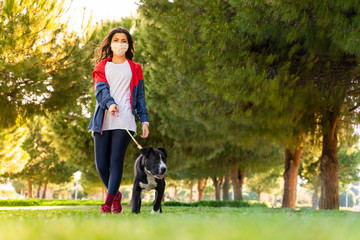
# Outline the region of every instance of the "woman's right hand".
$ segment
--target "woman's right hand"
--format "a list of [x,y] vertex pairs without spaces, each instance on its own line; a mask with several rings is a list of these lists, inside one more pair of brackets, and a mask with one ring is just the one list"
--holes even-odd
[[119,112],[119,108],[116,104],[112,104],[109,108],[108,111],[113,115],[118,116],[117,112],[118,113]]

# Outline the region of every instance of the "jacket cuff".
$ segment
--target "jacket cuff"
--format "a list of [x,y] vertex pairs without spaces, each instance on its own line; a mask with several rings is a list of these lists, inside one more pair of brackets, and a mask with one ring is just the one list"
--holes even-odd
[[108,99],[110,100],[106,102],[107,111],[109,108],[112,104],[116,104],[114,100],[112,99]]
[[140,114],[139,117],[141,123],[145,122],[149,122],[147,114]]

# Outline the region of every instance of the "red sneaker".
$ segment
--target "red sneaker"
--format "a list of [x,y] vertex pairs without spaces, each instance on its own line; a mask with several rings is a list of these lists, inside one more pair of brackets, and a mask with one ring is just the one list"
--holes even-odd
[[101,205],[101,209],[100,213],[111,213],[111,206],[105,205],[107,204],[103,204]]
[[114,214],[118,214],[122,212],[122,206],[121,204],[122,194],[119,190],[115,197],[113,203],[113,208],[112,213]]

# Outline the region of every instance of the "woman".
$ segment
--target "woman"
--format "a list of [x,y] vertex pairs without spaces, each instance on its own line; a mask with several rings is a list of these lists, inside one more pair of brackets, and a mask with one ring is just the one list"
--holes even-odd
[[133,44],[133,40],[129,32],[125,28],[117,27],[111,31],[103,41],[99,49],[99,56],[96,60],[96,65],[92,75],[94,80],[94,89],[96,97],[96,105],[94,114],[89,125],[89,129],[93,131],[94,141],[96,167],[101,179],[108,190],[108,192],[105,203],[101,207],[101,213],[122,213],[121,201],[122,195],[119,189],[122,177],[124,159],[127,148],[131,138],[125,129],[128,129],[134,136],[136,133],[136,128],[135,117],[139,117],[142,124],[142,138],[147,138],[149,134],[148,126],[149,126],[147,111],[145,102],[144,85],[142,70],[140,65],[132,61],[134,48]]

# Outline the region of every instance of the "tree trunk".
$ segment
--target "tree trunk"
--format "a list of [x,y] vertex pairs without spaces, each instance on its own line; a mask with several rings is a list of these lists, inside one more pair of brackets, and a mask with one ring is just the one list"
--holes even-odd
[[40,197],[41,187],[42,184],[40,180],[38,183],[37,193],[36,194],[36,198],[40,198],[41,196]]
[[222,183],[223,179],[222,177],[216,178],[218,177],[212,177],[213,182],[215,189],[215,199],[216,201],[220,201],[220,187]]
[[226,201],[224,200],[229,200],[229,176],[225,176],[224,178],[223,189],[223,200]]
[[232,166],[230,170],[230,175],[233,186],[234,196],[234,200],[243,200],[242,191],[244,180],[246,173],[245,169],[238,170],[237,161],[235,158],[232,162]]
[[207,180],[206,178],[203,185],[202,183],[202,179],[198,179],[198,198],[199,202],[201,200],[203,200],[203,194],[207,184]]
[[320,162],[321,180],[321,186],[320,209],[339,209],[338,179],[338,168],[339,168],[337,156],[337,134],[336,130],[338,121],[338,119],[333,112],[329,112],[329,121],[330,131],[324,131],[323,138],[323,145],[322,154]]
[[243,200],[242,189],[243,189],[244,181],[244,180],[246,176],[246,171],[245,169],[241,169],[239,170],[238,171],[238,178],[240,186],[240,190],[239,190],[241,198],[239,199],[242,200]]
[[33,198],[32,189],[32,178],[29,177],[28,180],[28,198]]
[[193,184],[191,184],[190,189],[190,203],[194,202],[193,201]]
[[43,191],[42,195],[42,199],[45,199],[46,197],[47,186],[47,182],[45,182]]
[[261,201],[261,192],[259,192],[257,193],[258,197],[258,201]]
[[291,208],[295,209],[296,205],[297,180],[298,171],[302,152],[302,147],[298,146],[293,151],[289,149],[285,149],[285,170],[283,175],[284,177],[284,192],[283,197],[282,208]]
[[238,168],[236,159],[235,158],[232,162],[232,165],[230,171],[230,176],[232,183],[233,186],[234,200],[242,200],[242,194],[240,189],[240,185],[238,175]]
[[312,198],[312,209],[315,210],[317,209],[318,195],[319,186],[317,184],[314,189],[314,192]]

